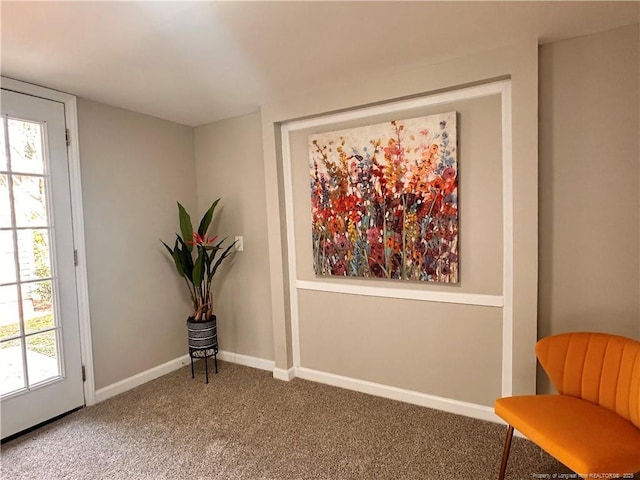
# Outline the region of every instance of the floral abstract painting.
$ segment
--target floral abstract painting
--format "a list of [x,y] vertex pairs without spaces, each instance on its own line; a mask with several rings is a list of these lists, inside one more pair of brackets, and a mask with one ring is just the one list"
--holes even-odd
[[396,279],[450,283],[458,283],[458,197],[457,120],[456,112],[445,113],[313,135],[309,137],[311,180],[312,230],[314,273],[318,275]]

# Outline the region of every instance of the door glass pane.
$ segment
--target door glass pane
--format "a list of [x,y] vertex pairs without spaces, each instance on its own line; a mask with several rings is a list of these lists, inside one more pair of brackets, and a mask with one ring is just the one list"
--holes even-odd
[[45,182],[43,177],[23,175],[13,175],[12,177],[15,206],[16,224],[19,227],[28,227],[47,226],[47,216]]
[[13,237],[13,232],[9,230],[0,231],[0,284],[12,283],[16,281],[14,252]]
[[14,119],[9,119],[8,123],[10,152],[11,156],[11,168],[13,172],[43,174],[45,173],[44,168],[42,141],[42,129],[41,124],[37,123]]
[[0,171],[7,171],[7,163],[5,143],[4,132],[4,121],[0,121]]
[[20,266],[20,277],[21,281],[51,278],[51,268],[49,250],[48,229],[30,229],[17,231]]
[[6,228],[11,227],[11,218],[10,201],[9,192],[8,175],[4,174],[0,174],[0,228]]
[[27,355],[27,363],[29,382],[30,386],[48,379],[59,376],[59,364],[57,358],[57,354],[56,329],[43,333],[32,335],[26,337]]
[[21,285],[23,298],[23,310],[25,327],[25,331],[29,333],[51,328],[55,326],[54,315],[52,305],[52,282],[49,280],[40,282],[26,283]]
[[0,287],[0,340],[3,340],[19,334],[19,320],[18,299],[17,286],[14,285]]
[[0,394],[2,395],[16,391],[25,387],[21,342],[20,338],[10,341],[0,342]]

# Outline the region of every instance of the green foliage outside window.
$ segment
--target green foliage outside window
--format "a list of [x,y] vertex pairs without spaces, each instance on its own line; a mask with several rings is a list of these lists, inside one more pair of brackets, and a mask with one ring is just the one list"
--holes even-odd
[[[45,237],[45,233],[40,230],[33,230],[33,247],[35,267],[34,272],[38,278],[50,278],[51,274],[49,262],[48,247]],[[37,298],[37,300],[42,306],[46,308],[51,304],[52,298],[52,286],[50,281],[46,282],[38,282],[35,286],[33,292]]]

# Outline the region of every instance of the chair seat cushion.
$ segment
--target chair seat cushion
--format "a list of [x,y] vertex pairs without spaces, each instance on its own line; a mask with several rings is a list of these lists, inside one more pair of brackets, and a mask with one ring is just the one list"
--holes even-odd
[[640,430],[631,423],[612,411],[582,399],[565,395],[534,395],[500,398],[495,403],[495,413],[536,444],[575,472],[584,476],[596,474],[621,474],[640,471]]

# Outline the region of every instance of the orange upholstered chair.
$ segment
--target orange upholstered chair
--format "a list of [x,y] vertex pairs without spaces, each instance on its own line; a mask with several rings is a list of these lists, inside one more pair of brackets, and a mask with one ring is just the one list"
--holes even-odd
[[495,403],[495,413],[509,424],[499,476],[499,480],[504,479],[514,428],[583,478],[624,478],[623,475],[640,471],[640,342],[624,337],[600,333],[567,333],[544,338],[536,344],[536,353],[539,361],[559,393],[558,395],[531,395],[500,398]]

